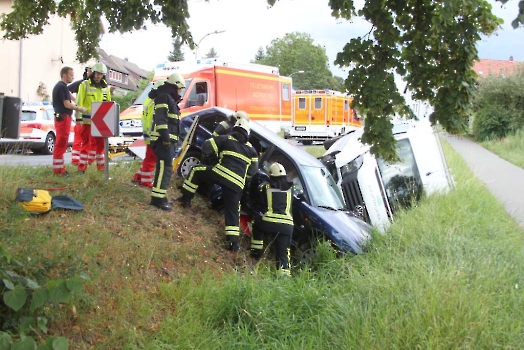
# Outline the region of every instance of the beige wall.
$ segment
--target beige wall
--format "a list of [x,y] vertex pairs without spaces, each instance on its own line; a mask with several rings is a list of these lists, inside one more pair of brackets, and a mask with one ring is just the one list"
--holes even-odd
[[[70,20],[54,16],[49,21],[42,34],[37,36],[33,35],[20,41],[0,40],[0,65],[4,78],[0,80],[0,91],[7,95],[20,97],[24,101],[41,101],[42,97],[38,96],[36,92],[41,81],[46,85],[48,93],[51,97],[54,85],[60,80],[60,69],[64,66],[69,66],[75,70],[75,80],[81,78],[84,71],[85,64],[80,64],[76,59],[77,45],[74,38],[74,33],[70,26]],[[0,13],[11,12],[12,0],[0,0]],[[21,86],[19,85],[20,67],[21,60]],[[59,57],[63,57],[63,63],[59,61]],[[4,35],[4,31],[0,31],[0,36]]]

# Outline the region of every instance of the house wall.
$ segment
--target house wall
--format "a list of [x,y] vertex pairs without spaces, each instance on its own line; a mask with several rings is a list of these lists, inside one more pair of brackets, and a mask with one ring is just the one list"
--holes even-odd
[[[77,44],[74,37],[74,33],[70,26],[70,19],[53,16],[49,20],[50,24],[45,27],[43,33],[37,36],[33,35],[21,40],[0,40],[0,64],[4,78],[0,80],[0,91],[7,95],[19,97],[24,101],[40,101],[44,99],[36,93],[40,83],[44,83],[51,99],[53,87],[60,79],[60,71],[62,67],[68,66],[74,69],[76,80],[81,78],[86,64],[80,64],[76,59]],[[6,13],[11,12],[12,0],[0,0],[0,13]],[[4,36],[4,31],[0,31],[0,35]],[[58,58],[63,57],[63,64]]]

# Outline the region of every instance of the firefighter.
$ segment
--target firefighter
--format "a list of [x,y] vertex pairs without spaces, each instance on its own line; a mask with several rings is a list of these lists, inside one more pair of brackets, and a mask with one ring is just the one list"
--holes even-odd
[[178,104],[181,99],[180,91],[185,88],[185,79],[178,73],[173,73],[164,81],[162,85],[158,84],[157,88],[151,90],[148,96],[154,101],[154,109],[153,120],[150,135],[150,144],[156,156],[156,164],[154,180],[152,190],[151,205],[169,212],[171,208],[167,200],[167,189],[170,183],[173,167],[173,161],[175,145],[178,141],[179,133],[179,123],[180,111]]
[[182,190],[182,196],[174,199],[175,203],[185,207],[190,207],[191,200],[201,184],[212,183],[220,185],[223,190],[225,222],[225,232],[228,249],[234,252],[239,251],[239,222],[240,202],[246,179],[254,175],[258,167],[258,156],[256,151],[248,141],[250,128],[248,119],[239,119],[236,123],[231,134],[211,138],[205,141],[202,146],[202,153],[207,155],[213,153],[220,161],[215,165],[197,165],[192,168],[188,177],[185,181]]
[[[77,165],[79,164],[81,148],[82,146],[81,138],[82,120],[82,113],[78,112],[75,112],[75,120],[76,122],[74,128],[74,140],[72,146],[72,164]],[[72,83],[68,85],[69,91],[73,94],[78,94],[79,87],[81,83],[89,78],[92,73],[91,66],[86,66],[83,74],[83,78]]]
[[226,134],[231,132],[235,123],[240,119],[245,119],[249,121],[249,117],[247,113],[243,111],[237,111],[230,117],[230,121],[223,121],[217,125],[215,129],[214,128],[213,136],[218,136]]
[[107,67],[102,63],[98,62],[92,66],[92,73],[90,77],[80,84],[77,100],[77,104],[85,108],[87,112],[82,114],[81,143],[81,147],[80,158],[78,166],[78,170],[81,174],[85,172],[89,163],[96,161],[97,170],[101,171],[105,171],[104,146],[104,139],[101,137],[91,137],[91,103],[97,102],[111,101],[111,97],[110,88],[105,79],[107,72]]
[[[156,157],[155,153],[150,144],[151,140],[151,136],[150,136],[153,119],[154,109],[154,102],[151,98],[147,97],[143,104],[142,120],[143,138],[144,142],[146,145],[146,151],[144,159],[142,161],[140,168],[134,175],[131,181],[138,184],[141,186],[148,188],[152,188],[155,173]],[[165,83],[165,79],[160,79],[153,83],[152,89],[156,89]]]
[[291,210],[292,196],[291,192],[292,182],[287,181],[286,171],[282,164],[274,162],[269,168],[269,182],[264,182],[258,186],[261,202],[255,204],[262,208],[263,214],[261,218],[256,218],[253,227],[251,242],[251,256],[257,259],[262,256],[264,243],[264,236],[274,239],[276,256],[277,261],[276,266],[279,273],[286,276],[290,276],[290,264],[289,259],[293,228],[293,219]]

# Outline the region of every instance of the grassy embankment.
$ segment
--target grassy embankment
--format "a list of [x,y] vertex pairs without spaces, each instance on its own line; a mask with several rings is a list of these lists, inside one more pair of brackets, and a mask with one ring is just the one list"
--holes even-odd
[[[336,259],[328,247],[322,246],[310,270],[295,271],[291,279],[275,278],[269,262],[253,263],[242,249],[238,254],[226,253],[221,246],[223,221],[221,216],[209,210],[203,201],[197,200],[191,210],[176,209],[168,214],[149,208],[149,191],[131,185],[129,181],[137,164],[121,164],[111,169],[112,179],[108,184],[91,168],[84,177],[75,174],[71,179],[50,178],[51,168],[0,168],[1,243],[14,255],[28,264],[27,269],[44,271],[51,276],[86,273],[92,278],[75,301],[76,313],[70,305],[53,311],[57,318],[49,325],[50,333],[67,336],[73,349],[402,349],[423,347],[431,349],[470,348],[524,348],[524,233],[505,211],[503,207],[471,173],[461,158],[445,144],[448,162],[458,186],[449,194],[425,199],[413,210],[399,214],[387,235],[374,237],[367,254]],[[68,186],[61,193],[74,197],[86,205],[86,210],[78,213],[54,211],[41,217],[28,216],[12,202],[17,187],[55,187]],[[55,180],[60,184],[45,184]]]
[[502,158],[524,169],[524,130],[520,130],[514,134],[502,139],[498,139],[482,142],[482,144],[485,148],[498,155]]

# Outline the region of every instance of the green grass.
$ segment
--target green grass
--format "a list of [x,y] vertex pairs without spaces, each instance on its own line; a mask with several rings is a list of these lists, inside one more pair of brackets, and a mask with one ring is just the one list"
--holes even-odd
[[304,150],[316,158],[321,157],[326,151],[323,145],[316,145],[312,146],[306,146],[305,145]]
[[524,169],[524,130],[518,130],[515,134],[507,136],[506,138],[486,141],[481,144],[487,149],[498,155],[502,158]]
[[46,266],[50,276],[68,273],[68,269],[87,272],[92,280],[85,288],[85,294],[75,302],[77,317],[69,307],[60,308],[49,332],[69,338],[72,349],[446,349],[524,349],[524,233],[505,211],[503,207],[472,174],[463,161],[448,145],[444,144],[447,159],[458,187],[451,193],[424,199],[415,209],[399,214],[386,235],[376,235],[364,255],[336,258],[328,245],[322,245],[309,270],[295,270],[291,279],[276,278],[269,262],[253,263],[242,250],[239,254],[226,253],[221,246],[223,219],[198,199],[190,212],[178,209],[168,214],[148,207],[149,192],[128,183],[137,164],[123,164],[111,169],[113,180],[106,184],[100,174],[90,168],[86,176],[55,180],[68,187],[64,192],[86,204],[86,211],[78,213],[54,211],[44,216],[34,217],[23,213],[12,200],[17,187],[28,187],[30,179],[48,180],[49,168],[0,168],[1,241],[14,256],[33,265]]

